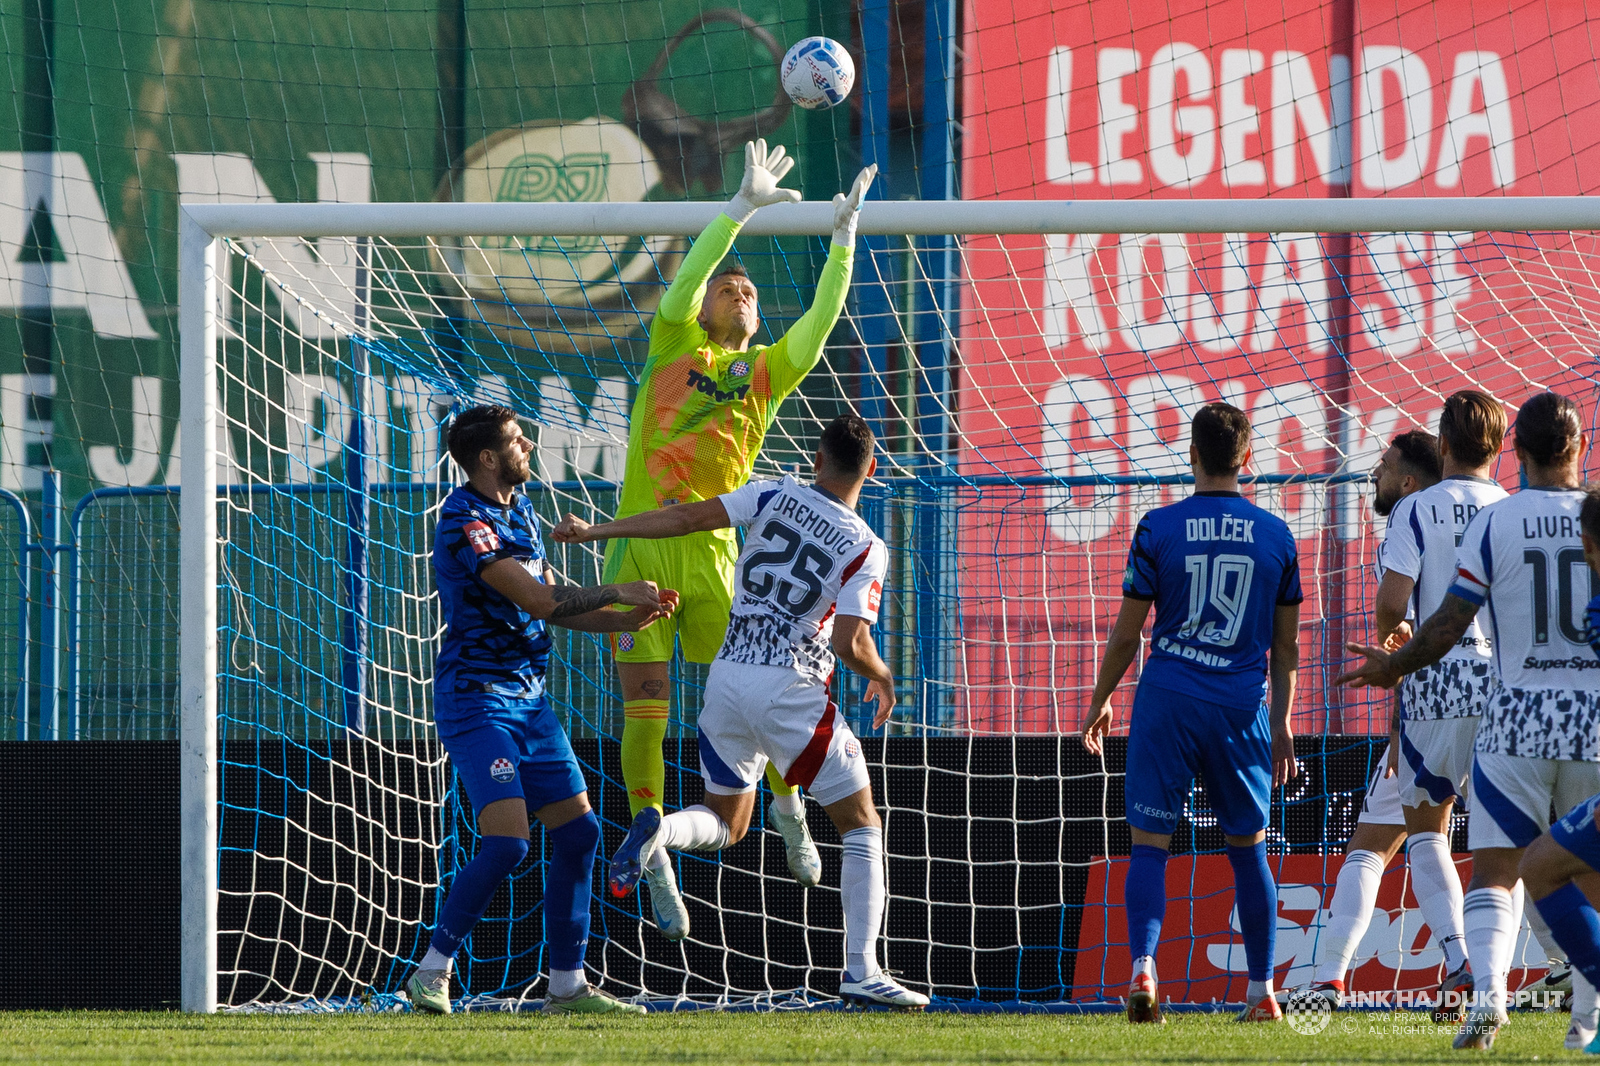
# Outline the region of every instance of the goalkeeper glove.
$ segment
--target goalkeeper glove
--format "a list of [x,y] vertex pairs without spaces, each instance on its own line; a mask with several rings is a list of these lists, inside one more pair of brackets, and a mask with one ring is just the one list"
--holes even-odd
[[861,204],[877,173],[877,165],[873,164],[863,169],[857,177],[849,193],[838,193],[833,200],[835,210],[832,243],[848,249],[853,249],[858,218]]
[[742,226],[760,207],[777,203],[801,201],[801,194],[797,191],[779,187],[778,183],[794,165],[795,159],[788,157],[782,145],[776,145],[769,151],[763,138],[745,145],[745,172],[739,191],[730,201],[724,212]]

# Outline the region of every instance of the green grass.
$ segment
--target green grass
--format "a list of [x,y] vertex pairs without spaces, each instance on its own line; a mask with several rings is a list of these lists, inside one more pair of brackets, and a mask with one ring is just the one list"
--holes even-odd
[[[912,1063],[1337,1062],[1463,1062],[1442,1032],[1395,1032],[1403,1026],[1432,1028],[1423,1014],[1347,1013],[1336,1015],[1328,1031],[1312,1036],[1297,1034],[1285,1025],[1238,1026],[1225,1016],[1176,1014],[1165,1027],[1129,1027],[1119,1016],[905,1015],[832,1013],[724,1014],[708,1012],[610,1020],[582,1020],[531,1015],[481,1014],[435,1018],[412,1015],[232,1016],[197,1017],[174,1014],[0,1013],[0,1062],[129,1063],[566,1063],[666,1066],[670,1064]],[[1518,1014],[1485,1062],[1583,1061],[1584,1056],[1561,1049],[1568,1018],[1563,1014]]]

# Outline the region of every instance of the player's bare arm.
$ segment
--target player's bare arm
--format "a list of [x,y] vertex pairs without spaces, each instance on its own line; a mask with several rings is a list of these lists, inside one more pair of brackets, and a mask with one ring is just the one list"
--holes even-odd
[[870,631],[870,623],[864,618],[848,615],[837,615],[835,621],[831,642],[835,654],[847,667],[869,681],[864,697],[869,702],[876,700],[877,707],[873,720],[873,728],[882,728],[889,720],[896,702],[893,675],[880,656]]
[[1299,604],[1277,606],[1274,613],[1270,668],[1271,703],[1270,718],[1274,786],[1281,786],[1298,775],[1299,769],[1295,756],[1290,720],[1297,683],[1298,662]]
[[[597,632],[636,631],[671,613],[677,602],[676,593],[659,591],[653,581],[638,581],[625,584],[588,587],[551,585],[540,582],[516,559],[503,558],[485,567],[481,575],[486,583],[536,618],[571,628]],[[601,610],[615,604],[634,607],[634,611],[622,612]],[[592,615],[611,617],[586,617]]]
[[1381,648],[1352,643],[1347,645],[1347,650],[1365,656],[1366,663],[1337,677],[1334,683],[1355,688],[1371,685],[1384,688],[1393,688],[1403,676],[1438,662],[1461,640],[1477,613],[1479,607],[1454,594],[1448,594],[1437,611],[1424,622],[1413,638],[1397,651],[1390,653]]
[[1388,648],[1390,638],[1405,625],[1405,616],[1415,584],[1414,579],[1389,569],[1384,575],[1376,596],[1374,608],[1378,642]]
[[1144,625],[1154,601],[1124,597],[1107,643],[1090,706],[1081,734],[1086,748],[1097,755],[1103,754],[1103,739],[1110,731],[1114,719],[1109,700],[1138,653]]
[[617,521],[592,524],[569,513],[554,528],[552,537],[557,543],[571,544],[618,539],[664,539],[700,532],[726,528],[731,524],[725,507],[719,498],[682,504],[637,514]]

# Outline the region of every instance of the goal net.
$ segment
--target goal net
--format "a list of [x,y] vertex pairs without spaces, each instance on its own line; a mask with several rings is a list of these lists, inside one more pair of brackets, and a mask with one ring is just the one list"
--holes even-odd
[[[1377,534],[1364,481],[1395,433],[1432,424],[1445,395],[1472,386],[1513,407],[1545,387],[1570,392],[1591,412],[1600,309],[1593,210],[1577,201],[1500,201],[867,205],[850,302],[819,364],[773,424],[757,474],[807,469],[821,422],[850,406],[880,434],[880,465],[861,510],[892,552],[877,638],[903,701],[887,736],[871,731],[857,680],[840,671],[835,699],[866,747],[885,824],[889,892],[884,963],[950,1002],[1037,1003],[1114,998],[1127,981],[1121,921],[1122,746],[1092,760],[1075,739],[1119,592],[1127,539],[1141,512],[1187,493],[1186,420],[1199,404],[1221,399],[1246,409],[1256,428],[1248,495],[1288,521],[1299,543],[1303,583],[1300,691],[1293,718],[1307,772],[1274,796],[1269,845],[1283,890],[1279,979],[1303,981],[1317,950],[1324,896],[1390,717],[1386,699],[1332,689],[1344,641],[1367,637]],[[476,848],[470,810],[433,730],[431,676],[441,627],[429,559],[436,510],[459,476],[441,445],[449,413],[486,400],[512,405],[539,446],[529,493],[543,518],[612,513],[650,316],[714,205],[655,204],[581,215],[525,205],[469,217],[447,205],[189,207],[182,243],[185,896],[185,1005],[194,1008],[393,995],[422,953],[444,888]],[[692,1003],[803,1003],[835,994],[842,955],[837,839],[819,810],[810,819],[824,854],[824,887],[799,889],[759,808],[751,837],[718,855],[675,857],[695,929],[682,945],[661,940],[637,900],[597,899],[589,968],[616,993]],[[1187,880],[1168,910],[1164,988],[1177,1000],[1240,1000],[1245,976],[1219,827],[1198,787],[1184,808],[1171,876]],[[611,854],[629,819],[617,758],[622,710],[610,661],[597,638],[558,629],[548,688],[578,752]],[[541,996],[543,844],[535,847],[460,953],[460,984],[488,1000]],[[827,204],[763,210],[735,248],[761,292],[762,343],[773,342],[807,305],[826,252]],[[704,668],[674,663],[667,808],[699,796],[694,729]],[[1377,961],[1395,988],[1425,987],[1438,971],[1399,870],[1384,885],[1396,949]],[[564,581],[597,583],[598,554],[546,544]],[[1498,476],[1515,484],[1515,460],[1502,455]],[[1132,683],[1116,699],[1123,734]]]

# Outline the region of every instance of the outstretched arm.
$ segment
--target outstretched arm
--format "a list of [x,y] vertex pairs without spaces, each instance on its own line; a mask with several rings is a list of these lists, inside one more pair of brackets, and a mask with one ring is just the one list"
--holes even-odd
[[1347,650],[1366,656],[1366,663],[1337,677],[1334,683],[1354,688],[1370,685],[1386,688],[1393,688],[1403,676],[1440,661],[1463,637],[1476,615],[1478,606],[1452,592],[1446,595],[1440,606],[1422,625],[1413,638],[1397,651],[1391,653],[1379,648],[1350,643]]
[[[660,591],[651,580],[593,587],[561,586],[541,583],[517,559],[501,558],[485,566],[479,574],[484,582],[536,618],[569,628],[597,631],[631,631],[644,628],[657,619],[671,614],[677,604],[677,593],[670,590]],[[593,624],[583,624],[595,612],[611,615],[615,620],[602,629]],[[632,606],[635,610],[627,612],[601,611],[613,604]]]
[[552,538],[559,543],[571,544],[614,539],[665,539],[697,532],[726,528],[732,524],[721,498],[709,500],[682,504],[636,514],[616,521],[592,524],[569,513],[554,528]]
[[835,227],[827,261],[819,278],[816,293],[810,307],[769,352],[769,368],[774,396],[780,399],[792,391],[820,359],[824,345],[844,307],[851,278],[856,225],[861,203],[877,173],[876,164],[862,170],[848,194],[840,193],[835,198]]
[[759,207],[776,203],[797,202],[802,198],[799,192],[779,187],[778,183],[794,165],[794,158],[786,156],[784,147],[776,145],[769,151],[763,138],[745,145],[746,168],[740,189],[727,206],[703,231],[684,260],[676,277],[658,307],[657,318],[676,326],[692,322],[699,316],[710,274],[731,249],[739,229]]

